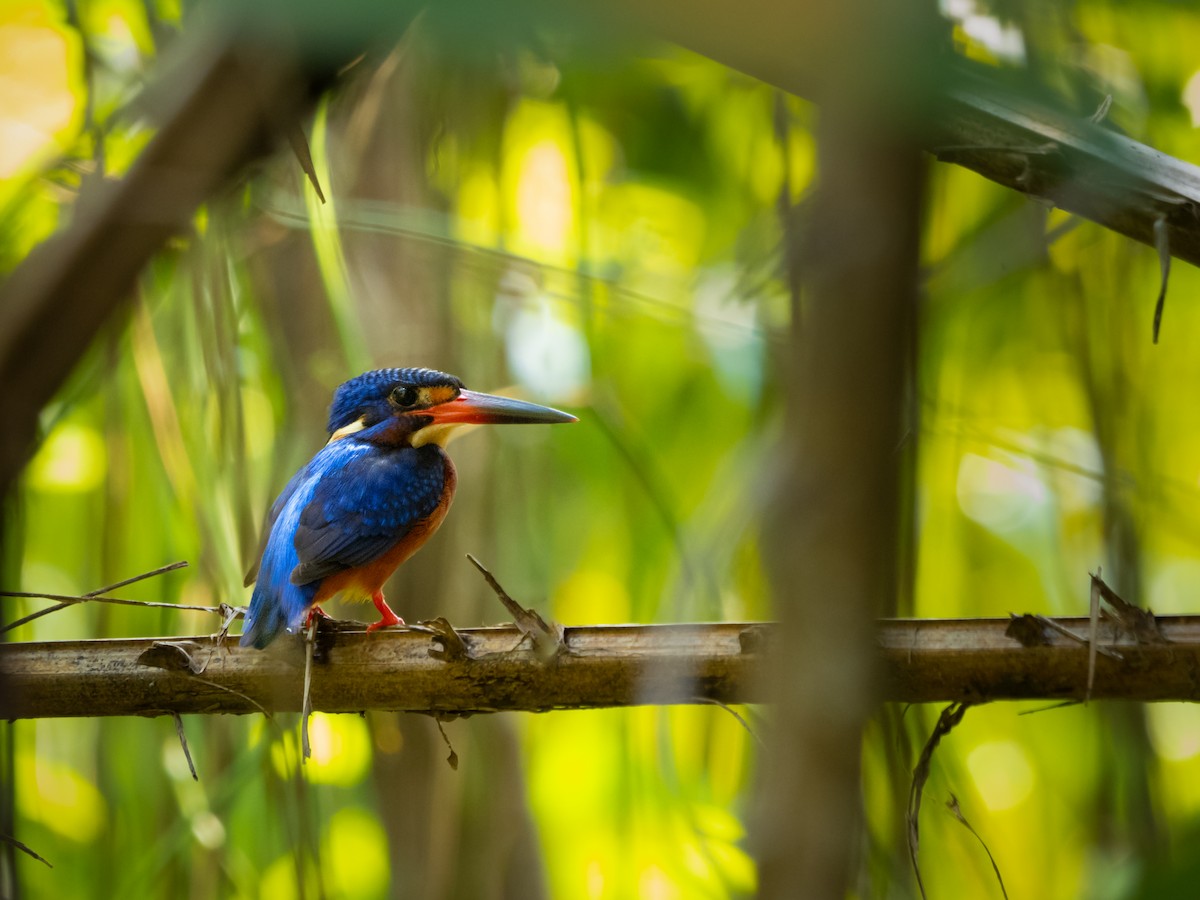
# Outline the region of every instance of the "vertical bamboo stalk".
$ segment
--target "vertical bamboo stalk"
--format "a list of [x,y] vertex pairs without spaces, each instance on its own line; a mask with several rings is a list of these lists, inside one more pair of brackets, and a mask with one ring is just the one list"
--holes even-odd
[[763,816],[758,841],[763,897],[841,898],[851,887],[860,830],[860,758],[863,727],[878,698],[877,670],[872,651],[873,618],[891,608],[896,594],[901,427],[916,302],[919,224],[923,181],[920,154],[900,133],[910,94],[905,86],[912,31],[887,29],[880,4],[851,2],[826,36],[834,49],[823,58],[817,185],[800,252],[792,252],[793,344],[785,375],[787,404],[780,491],[768,554],[785,652],[777,655],[772,677],[779,718],[766,769]]

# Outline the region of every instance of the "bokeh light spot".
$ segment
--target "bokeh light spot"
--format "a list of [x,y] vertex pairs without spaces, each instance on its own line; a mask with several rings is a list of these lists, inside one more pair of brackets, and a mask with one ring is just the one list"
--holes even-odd
[[1182,103],[1189,111],[1193,127],[1200,127],[1200,69],[1198,69],[1187,82],[1182,93]]
[[107,454],[103,439],[93,428],[73,423],[65,423],[54,429],[39,449],[30,465],[29,482],[34,489],[45,492],[85,492],[96,489],[103,482],[107,469]]
[[306,774],[313,783],[337,785],[347,787],[357,784],[365,777],[371,761],[371,740],[365,722],[357,716],[318,713],[313,714],[309,723],[309,735],[312,754],[306,765]]
[[517,209],[522,230],[529,241],[543,250],[556,254],[562,253],[566,248],[566,240],[570,233],[572,211],[571,189],[566,161],[561,148],[553,141],[542,141],[529,148],[520,168],[517,198]]
[[1184,761],[1200,755],[1200,707],[1193,704],[1146,704],[1146,708],[1150,738],[1159,756],[1172,761]]
[[38,822],[59,835],[80,843],[89,843],[97,838],[105,824],[108,815],[104,797],[94,785],[73,767],[58,761],[22,753],[17,757],[18,783],[27,787],[17,792],[18,804],[22,815]]
[[586,340],[580,330],[557,314],[547,297],[537,296],[516,310],[509,319],[506,330],[506,355],[509,368],[526,391],[547,402],[566,402],[578,397],[587,385],[590,375],[590,357]]
[[71,88],[71,45],[66,34],[54,27],[48,9],[40,3],[16,3],[0,7],[0,96],[0,178],[12,177],[45,153],[66,147],[62,134],[71,124],[78,105]]
[[348,807],[339,811],[330,819],[326,834],[326,849],[323,857],[328,865],[332,883],[344,896],[358,898],[384,895],[389,882],[390,870],[386,833],[375,817],[360,807]]
[[638,896],[646,900],[673,900],[682,895],[678,887],[664,870],[655,864],[649,864],[642,869],[638,878]]
[[1020,465],[1019,461],[1003,462],[973,453],[963,454],[959,467],[957,489],[959,505],[966,516],[990,529],[999,533],[1012,533],[1030,525],[1047,501],[1047,489],[1031,468]]
[[995,811],[1011,809],[1027,799],[1033,789],[1034,774],[1025,751],[1020,745],[1012,741],[993,741],[979,744],[967,755],[967,765],[980,795],[989,809]]

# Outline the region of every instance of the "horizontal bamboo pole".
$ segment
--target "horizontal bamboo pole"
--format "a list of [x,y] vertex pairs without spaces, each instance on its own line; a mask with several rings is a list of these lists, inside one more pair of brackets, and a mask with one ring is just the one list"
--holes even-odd
[[[549,659],[513,626],[466,629],[439,635],[418,631],[330,631],[318,635],[312,681],[312,707],[329,713],[387,709],[459,714],[506,710],[536,711],[655,704],[759,702],[765,697],[759,680],[764,653],[781,652],[773,625],[726,622],[722,624],[589,626],[563,629],[561,653]],[[207,637],[0,644],[0,718],[16,718],[292,711],[301,709],[304,665],[303,640],[284,637],[268,651],[248,650]],[[1043,624],[1027,622],[1020,637],[1009,636],[1011,619],[956,620],[883,620],[878,627],[878,649],[885,699],[902,702],[1084,699],[1087,694],[1088,646]],[[1200,699],[1200,616],[1158,618],[1160,638],[1114,636],[1111,626],[1102,624],[1091,698],[1149,701]],[[1088,634],[1087,618],[1055,620],[1080,638]]]

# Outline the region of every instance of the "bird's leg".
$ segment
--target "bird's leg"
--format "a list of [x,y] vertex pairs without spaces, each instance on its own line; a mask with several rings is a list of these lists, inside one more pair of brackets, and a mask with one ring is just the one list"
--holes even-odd
[[332,619],[319,605],[314,605],[309,610],[304,620],[303,627],[307,628],[315,618]]
[[396,615],[394,611],[389,607],[384,597],[382,590],[378,590],[373,595],[372,599],[381,616],[380,621],[369,625],[367,629],[369,633],[381,628],[405,624],[403,619]]

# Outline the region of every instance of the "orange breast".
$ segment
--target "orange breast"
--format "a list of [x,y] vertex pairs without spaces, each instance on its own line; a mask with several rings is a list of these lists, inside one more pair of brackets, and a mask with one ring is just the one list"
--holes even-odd
[[451,504],[456,488],[457,478],[455,469],[448,457],[444,457],[445,484],[440,502],[428,516],[414,524],[404,536],[390,549],[373,561],[364,566],[349,569],[327,577],[323,580],[314,600],[314,604],[319,604],[340,594],[347,600],[369,600],[383,585],[399,566],[409,559],[441,525]]

